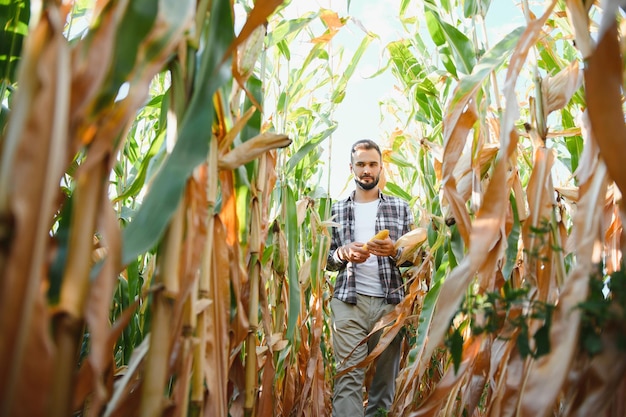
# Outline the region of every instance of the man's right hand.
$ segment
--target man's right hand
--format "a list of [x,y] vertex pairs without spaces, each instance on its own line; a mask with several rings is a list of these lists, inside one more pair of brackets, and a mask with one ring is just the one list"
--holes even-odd
[[365,262],[370,255],[368,251],[363,249],[363,243],[359,242],[352,242],[352,243],[342,246],[337,249],[339,259],[340,259],[346,262],[359,263]]

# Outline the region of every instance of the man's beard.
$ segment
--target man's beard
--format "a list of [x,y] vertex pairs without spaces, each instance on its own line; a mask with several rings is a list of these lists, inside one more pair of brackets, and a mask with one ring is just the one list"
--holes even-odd
[[371,190],[377,186],[379,182],[380,176],[376,176],[372,181],[368,183],[362,182],[359,178],[355,177],[354,179],[357,186],[362,189],[366,191],[367,191]]

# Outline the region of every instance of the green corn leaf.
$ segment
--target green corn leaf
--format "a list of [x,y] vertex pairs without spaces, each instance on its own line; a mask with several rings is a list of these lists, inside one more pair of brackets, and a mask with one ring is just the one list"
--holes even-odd
[[457,70],[465,74],[471,74],[476,61],[476,52],[473,44],[463,33],[450,24],[442,20],[438,14],[430,10],[426,10],[425,15],[427,26],[435,43],[440,47],[445,44],[449,47],[451,52],[449,58],[454,64]]
[[112,202],[124,201],[126,199],[137,195],[145,185],[148,174],[152,165],[153,159],[162,147],[165,136],[165,131],[162,131],[151,143],[141,162],[140,163],[135,175],[129,186],[120,193]]
[[335,89],[331,95],[331,102],[338,104],[342,102],[345,96],[345,92],[349,80],[352,76],[365,52],[367,48],[374,38],[373,36],[367,35],[361,42],[347,67],[343,73]]
[[425,18],[428,30],[431,38],[435,45],[439,47],[443,46],[445,44],[446,40],[439,22],[439,16],[435,13],[429,10],[425,10]]
[[464,18],[470,18],[474,16],[479,15],[484,19],[487,13],[491,3],[491,0],[464,0],[463,4],[464,14]]
[[455,64],[452,54],[450,50],[451,49],[446,46],[440,48],[440,58],[444,67],[454,78],[458,78],[457,66]]
[[396,184],[389,182],[388,181],[385,185],[385,189],[388,194],[401,198],[407,201],[410,201],[412,197],[409,193],[400,186]]
[[28,27],[30,19],[30,1],[17,0],[6,2],[0,2],[0,81],[4,88],[5,84],[11,84],[15,82],[17,77],[17,68],[20,61],[23,43],[28,33]]
[[232,76],[228,70],[229,60],[222,59],[233,39],[231,14],[229,5],[219,1],[212,4],[211,19],[206,41],[207,49],[201,54],[201,64],[194,83],[196,87],[187,111],[180,127],[178,140],[171,154],[155,178],[152,187],[132,221],[123,232],[124,251],[122,260],[125,264],[152,248],[163,233],[171,217],[178,205],[188,178],[196,167],[206,159],[208,153],[210,136],[213,120],[206,114],[213,114],[213,95],[221,85],[225,84]]
[[[139,49],[152,29],[158,13],[158,8],[154,6],[154,2],[150,0],[136,0],[130,2],[127,7],[126,11],[118,28],[118,34],[115,47],[116,58],[113,63],[109,77],[102,87],[102,91],[98,100],[99,106],[106,107],[112,103],[118,94],[122,85],[127,81],[130,74],[135,69]],[[90,32],[90,36],[96,36],[96,32]]]
[[449,257],[450,267],[453,268],[457,266],[459,262],[465,255],[465,247],[464,242],[456,225],[450,227],[451,234],[450,239],[450,246]]
[[[492,48],[483,56],[475,67],[472,74],[461,79],[450,102],[449,109],[462,108],[466,102],[490,75],[490,74],[498,69],[502,64],[508,60],[512,53],[516,44],[524,30],[524,27],[519,27],[511,32]],[[457,118],[461,113],[457,111],[455,115],[452,119]],[[457,120],[451,120],[450,125],[455,125]],[[454,113],[451,109],[448,113],[452,114]]]
[[[569,165],[568,167],[572,173],[575,172],[579,164],[579,160],[583,150],[583,140],[581,136],[577,135],[578,136],[566,137],[564,138],[566,147],[569,152]],[[561,111],[561,118],[564,129],[576,127],[576,122],[573,116],[566,108]]]
[[409,86],[419,82],[425,78],[425,72],[423,67],[417,60],[409,48],[411,45],[409,41],[405,40],[401,40],[392,42],[387,46],[395,73],[399,77],[404,81],[405,85]]
[[448,342],[450,351],[452,358],[455,373],[458,372],[462,359],[463,347],[463,337],[460,332],[459,328],[455,328]]
[[337,124],[334,124],[327,129],[321,132],[310,139],[304,143],[288,161],[287,164],[286,172],[291,172],[309,153],[317,148],[319,144],[329,137],[337,128]]
[[502,271],[505,280],[509,279],[514,267],[517,263],[517,259],[519,239],[521,232],[521,224],[519,218],[517,207],[517,202],[513,194],[510,199],[514,220],[512,228],[507,239],[506,261]]
[[[441,279],[433,282],[433,285],[424,298],[422,308],[419,319],[416,342],[412,351],[417,352],[422,352],[424,348],[427,337],[437,301],[443,280]],[[420,357],[419,353],[416,357]]]
[[287,269],[289,285],[289,310],[286,337],[288,340],[293,341],[294,333],[300,310],[300,289],[297,262],[294,260],[298,259],[298,231],[296,201],[293,190],[289,186],[285,185],[283,189],[284,194],[283,201],[286,206],[285,231],[287,240],[289,256],[290,261]]
[[273,46],[282,44],[288,46],[291,40],[295,37],[314,20],[318,18],[319,13],[310,14],[291,20],[282,21],[272,30],[267,33],[267,46],[268,48]]
[[533,337],[535,341],[536,349],[534,355],[537,358],[547,354],[550,352],[550,323],[546,322],[543,326],[539,328]]

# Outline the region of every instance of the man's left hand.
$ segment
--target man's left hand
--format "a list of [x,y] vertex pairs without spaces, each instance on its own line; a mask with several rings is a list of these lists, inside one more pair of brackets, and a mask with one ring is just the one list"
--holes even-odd
[[392,257],[396,255],[397,251],[395,247],[395,243],[389,238],[383,240],[379,239],[373,240],[367,242],[367,249],[372,255],[379,256],[388,256]]

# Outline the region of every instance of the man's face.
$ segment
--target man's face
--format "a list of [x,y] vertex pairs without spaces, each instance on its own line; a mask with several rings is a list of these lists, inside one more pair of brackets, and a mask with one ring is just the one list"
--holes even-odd
[[355,177],[355,182],[360,189],[367,190],[375,189],[379,182],[381,170],[381,161],[380,156],[375,149],[357,149],[353,155],[351,164],[350,165],[351,170]]

